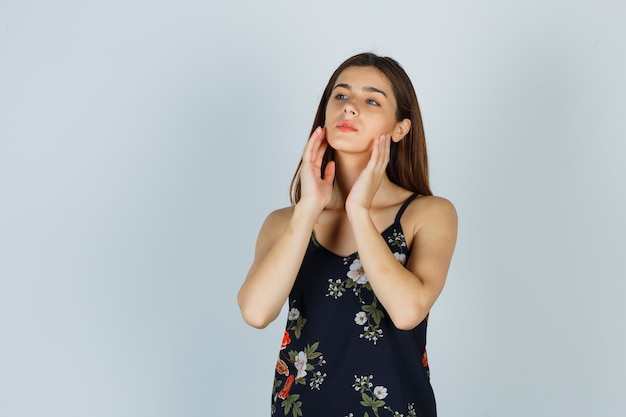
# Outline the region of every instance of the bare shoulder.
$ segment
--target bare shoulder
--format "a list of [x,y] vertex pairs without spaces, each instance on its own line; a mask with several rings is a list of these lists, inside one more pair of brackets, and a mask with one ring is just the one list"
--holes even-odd
[[273,237],[280,235],[286,228],[293,214],[294,206],[288,206],[273,211],[269,213],[264,222],[259,233],[259,239],[267,237],[273,240]]
[[413,206],[413,209],[416,209],[423,214],[428,215],[452,215],[456,218],[456,210],[451,201],[443,197],[437,196],[421,196],[416,198],[409,207]]
[[452,202],[445,198],[437,196],[420,196],[413,201],[408,207],[403,218],[403,223],[405,220],[408,227],[407,230],[413,230],[414,236],[421,232],[430,232],[435,231],[446,234],[456,236],[458,224],[458,217],[456,209]]
[[293,213],[293,207],[286,207],[272,211],[268,216],[267,216],[259,232],[257,239],[254,260],[250,272],[254,269],[258,262],[260,262],[286,229]]
[[271,246],[286,229],[293,214],[293,206],[286,207],[275,210],[269,213],[264,222],[259,233],[257,244],[261,246]]
[[294,206],[288,206],[273,211],[269,213],[264,222],[262,230],[267,228],[268,229],[274,230],[278,229],[278,232],[281,232],[287,225],[293,214]]
[[413,250],[406,267],[413,271],[426,282],[433,282],[442,287],[447,273],[456,244],[458,224],[456,209],[450,201],[442,197],[430,196],[423,196],[415,199],[408,207],[401,221],[406,222],[406,229],[403,223],[403,229],[407,231],[411,230],[412,234],[406,233],[407,245]]

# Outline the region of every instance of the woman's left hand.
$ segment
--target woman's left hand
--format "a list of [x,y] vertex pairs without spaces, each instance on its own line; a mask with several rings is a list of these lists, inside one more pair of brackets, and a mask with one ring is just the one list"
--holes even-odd
[[369,210],[375,194],[380,186],[388,164],[390,156],[390,147],[391,135],[385,134],[376,139],[373,144],[370,160],[353,185],[351,190],[346,200],[346,210],[349,214],[353,210],[361,208]]

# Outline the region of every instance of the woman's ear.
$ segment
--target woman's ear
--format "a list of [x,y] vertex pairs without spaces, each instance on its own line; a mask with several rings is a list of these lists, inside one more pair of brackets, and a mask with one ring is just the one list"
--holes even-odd
[[392,135],[392,141],[397,142],[398,142],[404,138],[408,133],[409,132],[411,127],[411,123],[410,119],[404,119],[401,121],[397,122]]

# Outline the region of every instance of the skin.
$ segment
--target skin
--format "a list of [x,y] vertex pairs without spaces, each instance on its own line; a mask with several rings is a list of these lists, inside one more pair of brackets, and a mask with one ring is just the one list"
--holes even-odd
[[[413,193],[391,182],[385,173],[390,153],[390,142],[402,140],[410,128],[410,120],[395,120],[396,103],[392,87],[387,77],[374,67],[349,67],[340,74],[326,109],[326,126],[317,128],[304,148],[301,175],[301,199],[296,205],[273,211],[266,219],[258,236],[253,263],[238,295],[238,301],[244,320],[253,327],[264,328],[279,315],[293,285],[312,233],[321,245],[340,256],[346,256],[357,251],[373,291],[396,327],[405,330],[413,329],[426,317],[443,288],[456,242],[457,230],[457,215],[453,205],[446,199],[433,196],[419,196],[409,205],[400,222],[411,254],[405,266],[396,260],[380,233],[393,222],[401,205]],[[329,144],[335,149],[335,161],[327,164],[323,179],[320,175],[323,155]],[[340,130],[337,124],[343,120],[351,120],[358,130],[346,132]]]

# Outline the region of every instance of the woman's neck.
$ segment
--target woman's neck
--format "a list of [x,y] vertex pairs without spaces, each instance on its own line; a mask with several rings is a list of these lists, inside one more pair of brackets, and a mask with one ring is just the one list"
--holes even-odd
[[[334,181],[333,200],[329,206],[335,208],[344,208],[346,200],[354,184],[361,174],[367,165],[368,159],[358,158],[339,158],[335,160],[336,166],[336,172]],[[391,182],[385,173],[382,179],[382,181],[374,199],[375,201],[384,196],[393,188],[397,186]]]
[[367,155],[347,155],[336,152],[335,155],[335,169],[336,169],[334,186],[336,197],[344,201],[361,173],[367,165],[369,159]]

